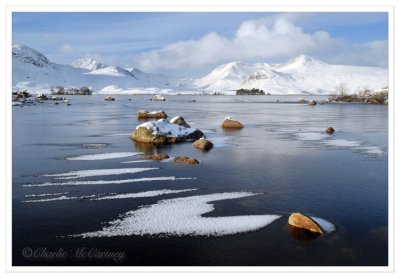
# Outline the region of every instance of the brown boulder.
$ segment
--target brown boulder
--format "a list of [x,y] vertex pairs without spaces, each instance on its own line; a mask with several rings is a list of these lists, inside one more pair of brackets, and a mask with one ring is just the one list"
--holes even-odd
[[299,228],[307,230],[311,232],[317,233],[320,234],[324,234],[324,232],[322,228],[313,220],[311,218],[300,213],[292,213],[289,218],[288,223],[290,225]]
[[229,117],[226,117],[224,120],[223,124],[222,122],[222,128],[229,128],[236,129],[240,129],[244,127],[244,125],[238,121],[233,119]]
[[335,130],[331,127],[329,127],[324,131],[329,134],[333,134]]
[[199,164],[199,161],[193,158],[191,158],[183,156],[184,157],[176,157],[172,160],[175,162],[180,163],[195,164]]
[[159,160],[168,159],[169,157],[168,155],[164,154],[160,153],[162,154],[147,154],[143,155],[143,158],[148,159],[155,160]]
[[166,118],[168,117],[166,113],[165,112],[161,110],[157,111],[151,111],[151,112],[143,110],[139,110],[137,113],[137,118],[140,119],[151,119],[149,118],[158,119]]
[[197,140],[191,145],[202,150],[208,151],[209,150],[212,148],[213,148],[213,143],[204,138],[201,138]]

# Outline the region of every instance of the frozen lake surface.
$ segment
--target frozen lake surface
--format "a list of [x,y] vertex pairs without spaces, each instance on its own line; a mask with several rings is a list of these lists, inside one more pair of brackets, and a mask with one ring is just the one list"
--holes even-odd
[[[384,105],[344,104],[327,104],[311,106],[294,102],[299,96],[166,96],[166,102],[150,101],[150,96],[115,96],[116,102],[105,102],[102,96],[70,96],[70,106],[47,103],[13,107],[13,205],[13,265],[120,265],[143,266],[291,266],[299,265],[320,266],[374,266],[387,265],[388,187],[388,107]],[[129,135],[140,122],[135,115],[139,109],[165,111],[170,118],[181,114],[192,127],[201,129],[216,146],[210,151],[203,152],[186,143],[156,147],[148,144],[138,144],[129,139]],[[308,237],[295,232],[287,226],[288,216],[293,212],[301,212],[318,219],[330,232],[318,237]],[[183,156],[193,157],[201,161],[199,165],[177,164],[171,160],[159,162],[142,159],[142,153],[166,152],[170,157]],[[220,126],[226,116],[240,120],[246,127],[235,131],[224,131]],[[77,256],[78,250],[124,253],[122,258]],[[41,248],[50,252],[65,251],[68,257],[28,256],[25,249],[34,251]],[[323,132],[330,125],[337,131],[331,136]]]

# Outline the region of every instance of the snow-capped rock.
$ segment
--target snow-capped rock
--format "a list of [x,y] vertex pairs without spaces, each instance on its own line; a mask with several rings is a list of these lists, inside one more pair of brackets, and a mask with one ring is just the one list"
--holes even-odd
[[72,63],[71,66],[76,68],[85,69],[91,71],[92,71],[100,69],[107,67],[101,63],[94,60],[90,58],[82,58]]

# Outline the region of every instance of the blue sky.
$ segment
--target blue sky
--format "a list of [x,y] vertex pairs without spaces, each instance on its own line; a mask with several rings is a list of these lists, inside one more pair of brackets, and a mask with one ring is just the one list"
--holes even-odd
[[13,12],[13,42],[29,46],[43,53],[54,62],[68,64],[82,57],[90,57],[106,64],[112,64],[124,67],[137,67],[145,71],[183,75],[201,76],[220,64],[233,61],[281,63],[297,55],[305,54],[330,63],[387,67],[388,18],[386,13],[220,13],[213,12],[195,13],[56,13],[31,13]]

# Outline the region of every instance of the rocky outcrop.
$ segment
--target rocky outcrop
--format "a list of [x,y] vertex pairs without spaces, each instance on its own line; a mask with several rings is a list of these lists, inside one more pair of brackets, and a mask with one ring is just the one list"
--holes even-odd
[[329,134],[333,134],[335,130],[331,127],[329,127],[324,131]]
[[192,146],[196,147],[196,148],[207,151],[213,148],[213,143],[204,138],[201,138],[192,143]]
[[167,159],[170,157],[167,155],[162,153],[160,154],[147,154],[143,155],[143,158],[153,160],[162,160]]
[[172,160],[175,162],[180,163],[195,164],[199,164],[199,161],[194,158],[187,157],[183,156],[184,157],[176,157]]
[[140,119],[161,119],[166,118],[168,117],[166,113],[162,110],[156,111],[151,111],[151,112],[144,110],[139,110],[137,113],[137,118]]
[[192,127],[187,123],[186,122],[183,117],[179,116],[177,116],[173,118],[170,121],[170,123],[175,124],[188,128]]
[[290,225],[294,227],[307,230],[314,233],[320,234],[324,234],[323,230],[314,220],[307,216],[303,214],[299,213],[292,213],[289,218],[288,223]]
[[157,144],[170,144],[183,142],[189,140],[197,140],[203,136],[203,132],[197,129],[191,128],[187,128],[180,126],[176,124],[172,124],[165,119],[161,119],[156,121],[147,122],[137,126],[134,132],[131,136],[131,140],[132,139],[139,142],[143,142]]
[[165,101],[165,98],[161,95],[156,95],[151,99],[154,101]]
[[110,96],[108,97],[107,97],[103,100],[108,101],[115,101],[115,98],[114,98]]
[[308,102],[308,106],[309,105],[313,106],[317,104],[318,103],[314,100],[311,100]]
[[306,103],[306,100],[303,98],[301,98],[297,100],[297,103]]
[[222,128],[233,129],[240,129],[244,127],[244,125],[240,122],[236,120],[229,117],[227,117],[224,120],[223,124],[222,122]]

